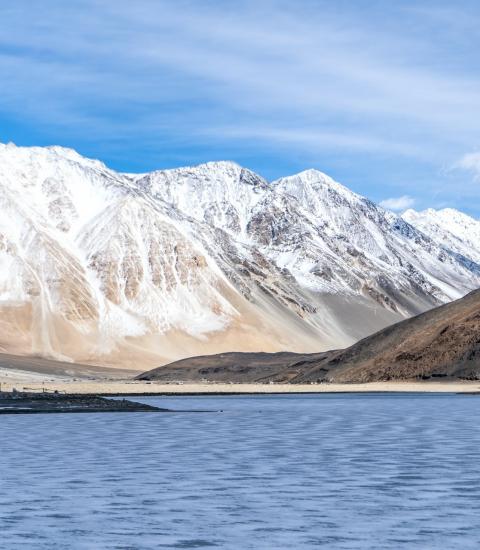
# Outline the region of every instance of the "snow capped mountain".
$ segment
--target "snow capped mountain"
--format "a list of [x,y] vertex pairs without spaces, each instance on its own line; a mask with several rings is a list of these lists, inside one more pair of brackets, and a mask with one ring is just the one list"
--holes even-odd
[[446,208],[441,210],[428,209],[424,211],[420,212],[410,209],[404,212],[402,216],[406,221],[428,235],[433,239],[443,244],[444,248],[458,252],[480,264],[480,221],[473,218],[457,210],[450,208]]
[[246,228],[252,209],[263,198],[264,194],[269,192],[269,185],[264,179],[232,162],[211,162],[192,168],[184,168],[154,172],[137,180],[138,186],[146,193],[153,198],[162,200],[173,205],[181,211],[199,221],[203,221],[215,227],[220,227],[237,238],[245,237]]
[[[342,186],[321,172],[310,170],[271,183],[232,162],[212,162],[200,166],[133,175],[114,172],[101,163],[60,147],[22,148],[11,145],[0,145],[0,349],[13,353],[32,354],[77,361],[127,366],[141,370],[186,356],[231,350],[244,351],[314,351],[347,345],[385,325],[460,296],[480,285],[480,251],[474,252],[471,243],[478,242],[478,222],[459,213],[449,222],[430,222],[398,217]],[[447,228],[450,242],[445,246]]]
[[[281,179],[273,183],[278,193],[296,198],[302,211],[316,231],[312,233],[319,252],[312,253],[312,246],[305,246],[305,239],[297,250],[297,258],[303,259],[308,258],[315,265],[297,265],[298,276],[312,280],[311,274],[331,273],[331,289],[344,292],[355,291],[374,293],[391,308],[408,309],[412,306],[402,302],[408,295],[421,293],[440,301],[446,301],[458,296],[458,290],[462,293],[469,287],[472,275],[478,277],[478,267],[473,266],[466,270],[456,255],[445,254],[439,245],[406,223],[396,215],[381,208],[370,201],[352,192],[320,172],[310,170],[294,176]],[[311,283],[317,292],[324,290],[326,284]]]

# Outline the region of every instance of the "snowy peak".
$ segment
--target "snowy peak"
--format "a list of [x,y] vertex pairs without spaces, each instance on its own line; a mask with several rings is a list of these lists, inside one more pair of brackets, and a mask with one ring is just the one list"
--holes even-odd
[[407,210],[402,216],[406,221],[433,239],[441,243],[444,248],[457,252],[479,263],[480,263],[480,221],[464,213],[452,208],[446,208],[441,210],[429,209],[419,212],[412,209]]
[[233,162],[211,162],[194,167],[160,171],[149,174],[137,181],[137,185],[147,194],[156,200],[160,200],[172,205],[186,215],[236,235],[245,233],[248,222],[249,214],[255,205],[269,189],[269,184],[262,178],[249,170],[243,168]]
[[18,146],[11,142],[4,144],[0,143],[0,154],[2,162],[9,161],[21,161],[27,164],[36,163],[40,165],[43,163],[53,163],[70,162],[92,167],[103,170],[108,170],[105,164],[99,160],[95,159],[90,159],[81,155],[73,149],[56,145],[43,147],[26,147]]
[[419,212],[412,209],[405,211],[402,217],[408,221],[420,223],[435,223],[442,226],[453,233],[462,238],[468,238],[471,231],[480,226],[480,221],[462,212],[452,208],[446,208],[437,210],[431,208]]
[[290,195],[294,197],[306,208],[313,211],[319,204],[332,204],[337,206],[356,203],[363,198],[340,184],[327,175],[315,169],[310,169],[303,172],[276,180],[271,184],[278,192]]
[[161,180],[176,181],[180,183],[185,180],[190,181],[192,185],[200,183],[204,186],[211,189],[216,187],[225,188],[228,190],[246,185],[258,186],[264,189],[268,184],[262,177],[234,162],[228,161],[216,161],[202,164],[193,167],[189,167],[163,170],[159,170],[145,175],[139,182],[143,184],[159,179]]

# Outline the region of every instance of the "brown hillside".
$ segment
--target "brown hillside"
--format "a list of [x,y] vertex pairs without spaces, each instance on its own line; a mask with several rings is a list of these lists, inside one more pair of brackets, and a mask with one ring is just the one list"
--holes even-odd
[[139,379],[169,381],[173,380],[194,381],[206,380],[224,382],[334,382],[355,383],[392,380],[449,378],[480,379],[480,290],[476,290],[465,297],[384,329],[346,349],[314,354],[274,353],[229,353],[189,358],[161,367],[140,375]]

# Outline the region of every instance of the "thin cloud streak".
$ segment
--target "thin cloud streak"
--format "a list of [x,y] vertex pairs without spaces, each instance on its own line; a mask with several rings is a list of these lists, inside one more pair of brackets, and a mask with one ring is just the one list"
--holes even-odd
[[473,173],[478,181],[480,178],[480,152],[474,152],[466,154],[456,163],[456,167]]
[[406,194],[404,196],[393,198],[386,199],[380,202],[380,206],[386,209],[396,211],[403,211],[414,206],[416,200]]

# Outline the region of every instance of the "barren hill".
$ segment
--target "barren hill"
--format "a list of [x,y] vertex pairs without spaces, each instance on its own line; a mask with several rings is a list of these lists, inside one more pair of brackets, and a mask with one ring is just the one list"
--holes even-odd
[[190,358],[161,367],[140,376],[141,379],[156,380],[206,380],[241,382],[289,381],[294,383],[317,382],[355,383],[391,380],[450,378],[480,379],[480,290],[476,290],[461,299],[388,327],[343,350],[304,355],[288,353],[267,354],[251,353],[233,353]]

